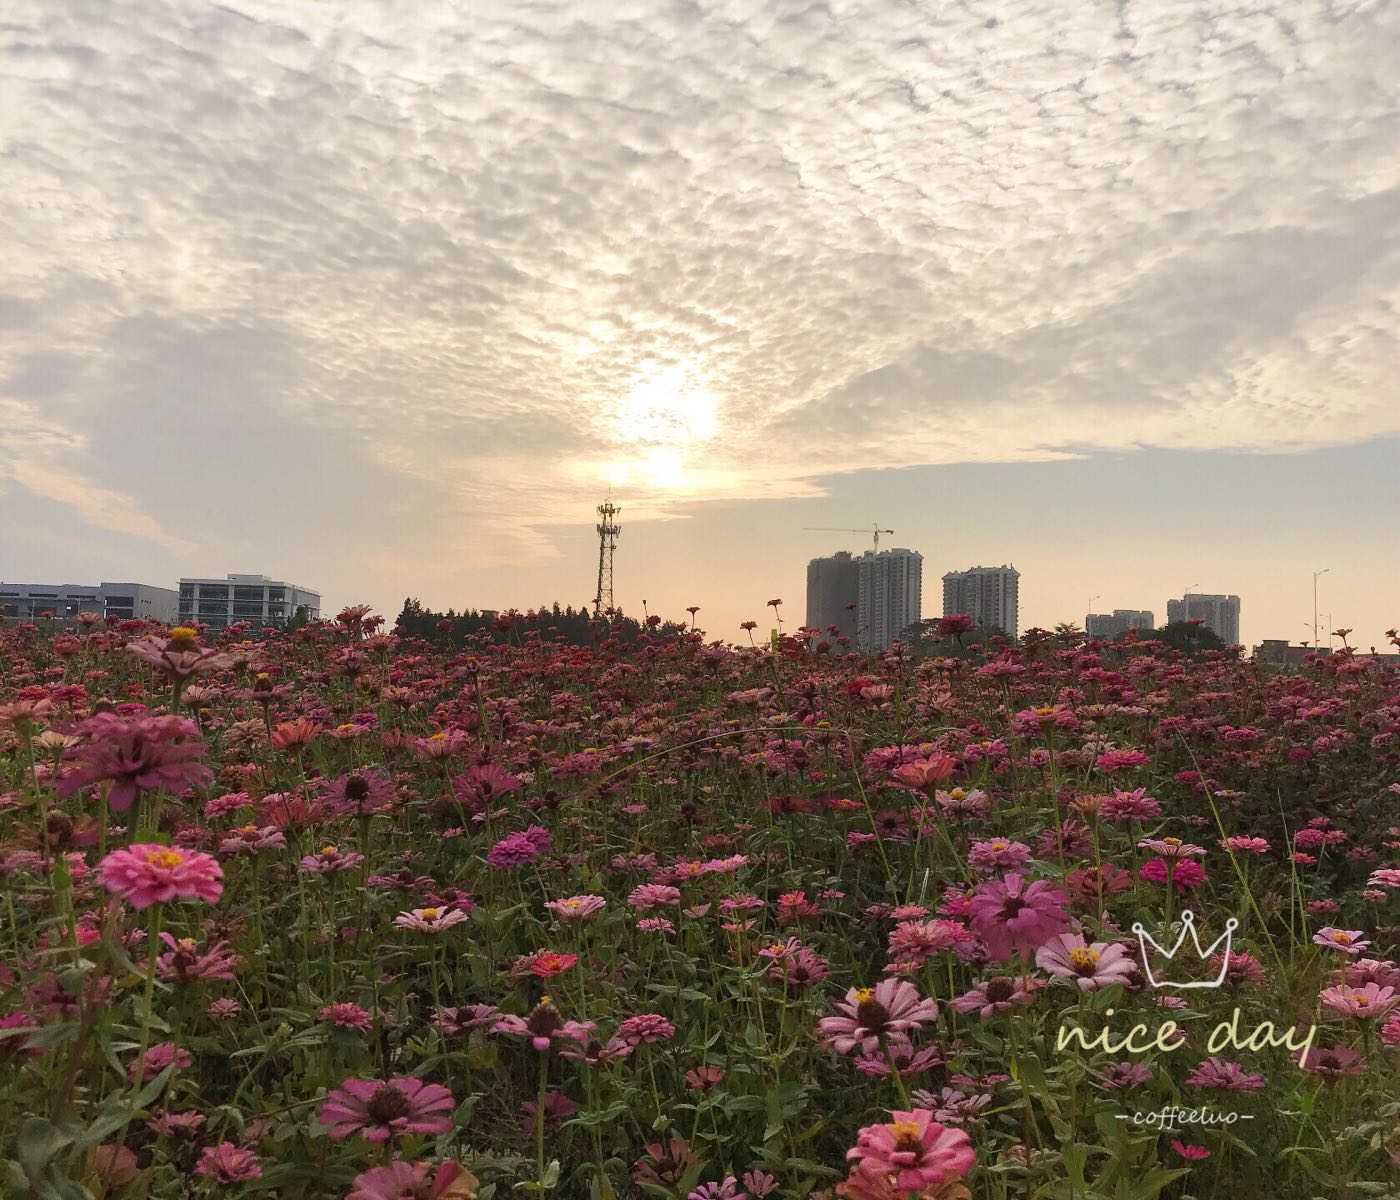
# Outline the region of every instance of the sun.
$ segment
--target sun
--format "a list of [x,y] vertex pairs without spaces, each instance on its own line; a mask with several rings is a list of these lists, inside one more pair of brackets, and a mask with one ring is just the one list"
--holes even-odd
[[625,457],[610,468],[609,481],[676,492],[692,487],[707,473],[697,467],[706,445],[717,435],[717,402],[694,370],[685,366],[649,364],[631,380],[627,391],[615,404],[609,415],[610,439],[626,448]]
[[613,415],[615,436],[624,443],[682,451],[713,438],[717,424],[716,401],[685,366],[672,366],[664,368],[649,368],[635,378],[628,392],[618,403]]

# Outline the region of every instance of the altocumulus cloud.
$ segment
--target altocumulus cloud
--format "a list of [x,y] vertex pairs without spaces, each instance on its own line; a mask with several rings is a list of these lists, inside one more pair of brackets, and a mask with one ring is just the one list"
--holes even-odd
[[[169,511],[162,481],[201,479],[201,404],[233,430],[232,410],[257,410],[313,462],[327,428],[363,455],[365,487],[476,516],[448,540],[476,563],[556,552],[536,527],[574,518],[608,480],[626,484],[642,512],[697,498],[811,495],[823,474],[884,465],[1043,458],[1138,446],[1300,449],[1400,432],[1391,390],[1400,285],[1400,140],[1396,140],[1398,9],[1382,2],[1093,0],[544,2],[443,4],[11,0],[0,28],[0,212],[8,247],[0,263],[0,474],[105,526],[181,551],[187,546],[146,511]],[[145,434],[163,449],[160,472],[129,471]],[[418,561],[411,533],[383,561]]]

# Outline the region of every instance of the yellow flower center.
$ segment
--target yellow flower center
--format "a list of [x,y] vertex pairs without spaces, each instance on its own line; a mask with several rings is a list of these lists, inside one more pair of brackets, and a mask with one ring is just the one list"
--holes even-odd
[[1048,716],[1053,714],[1054,710],[1053,706],[1039,706],[1034,710],[1037,715],[1042,716]]
[[875,994],[874,989],[869,987],[864,987],[855,989],[853,998],[858,1003],[864,1003],[873,999]]
[[197,949],[197,942],[191,938],[180,938],[176,944],[178,950],[184,953],[191,954],[195,953]]
[[896,1121],[890,1127],[897,1149],[906,1151],[919,1148],[921,1144],[920,1129],[918,1125],[911,1121]]
[[257,832],[257,826],[252,824],[248,824],[239,828],[237,832],[244,834],[252,834]]
[[1089,947],[1078,947],[1069,951],[1068,958],[1071,964],[1077,969],[1094,968],[1097,964],[1101,957],[1099,952]]
[[181,626],[172,629],[168,637],[168,645],[177,649],[184,649],[192,647],[197,641],[197,632],[191,628]]
[[[783,956],[786,952],[786,944],[779,942],[775,942],[768,947],[768,952],[775,956]],[[873,995],[873,990],[871,994]]]
[[257,680],[266,680],[270,679],[270,674],[267,672],[259,672],[255,675]]
[[328,845],[321,848],[320,854],[323,856],[331,856],[338,853],[338,848],[334,845]]
[[426,908],[419,910],[419,914],[423,919],[433,920],[437,919],[440,913],[440,908],[432,907],[434,908]]
[[183,854],[173,849],[165,849],[158,851],[148,852],[145,857],[146,863],[165,869],[172,869],[182,864],[184,860]]
[[1352,1001],[1359,1006],[1365,1006],[1369,1005],[1369,997],[1363,993],[1353,993],[1351,997]]
[[992,849],[1000,851],[1006,849],[1009,844],[1001,840],[996,840],[990,843]]
[[1346,945],[1350,945],[1353,940],[1349,934],[1339,931],[1332,933],[1332,940],[1339,944]]
[[1169,836],[1162,839],[1163,843],[1168,845],[1177,846],[1182,844],[1181,839],[1173,836]]

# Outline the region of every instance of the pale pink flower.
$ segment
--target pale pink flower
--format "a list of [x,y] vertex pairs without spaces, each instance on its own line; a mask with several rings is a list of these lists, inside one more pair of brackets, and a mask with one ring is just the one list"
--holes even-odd
[[1123,945],[1116,943],[1087,943],[1080,933],[1059,934],[1037,950],[1035,958],[1037,966],[1055,976],[1072,980],[1083,991],[1094,991],[1116,984],[1127,984],[1135,971],[1134,962]]
[[906,980],[886,978],[872,988],[853,988],[835,1006],[842,1015],[822,1018],[818,1027],[823,1041],[837,1053],[845,1055],[857,1050],[867,1056],[874,1056],[886,1042],[908,1043],[909,1032],[937,1019],[938,1007],[934,1000],[921,998],[915,985]]

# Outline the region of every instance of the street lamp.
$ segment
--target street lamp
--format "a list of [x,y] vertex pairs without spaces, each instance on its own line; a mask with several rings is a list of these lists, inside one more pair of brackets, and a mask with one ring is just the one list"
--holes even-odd
[[1320,576],[1329,572],[1330,568],[1313,571],[1313,649],[1315,653],[1318,648],[1318,580]]

